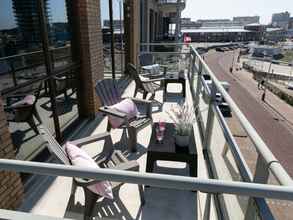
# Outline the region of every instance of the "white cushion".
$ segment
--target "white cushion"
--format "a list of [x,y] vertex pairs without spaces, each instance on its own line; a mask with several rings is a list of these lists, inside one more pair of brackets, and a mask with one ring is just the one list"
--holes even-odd
[[[95,161],[82,149],[76,146],[69,142],[68,141],[65,145],[65,149],[68,156],[72,164],[77,166],[84,167],[88,167],[95,168],[99,169],[99,167]],[[89,186],[87,188],[93,192],[101,196],[108,198],[113,199],[112,187],[110,182],[108,181],[101,181],[97,183]]]

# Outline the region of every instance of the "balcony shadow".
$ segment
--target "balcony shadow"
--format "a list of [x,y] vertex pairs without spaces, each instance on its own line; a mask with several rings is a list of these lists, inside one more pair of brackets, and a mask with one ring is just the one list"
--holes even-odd
[[185,98],[183,97],[181,92],[176,93],[174,92],[164,92],[163,98],[164,102],[179,103],[185,100]]
[[[223,157],[225,164],[231,176],[233,181],[243,181],[240,175],[238,170],[235,169],[227,156],[226,156],[227,154],[226,153]],[[242,196],[240,196],[236,195],[238,202],[243,213],[247,212],[246,211],[247,204],[248,200],[248,197]]]
[[[66,98],[60,97],[56,99],[56,101],[57,115],[60,116],[67,113],[71,112],[73,108],[73,106],[77,104],[77,99],[75,98],[70,97]],[[40,105],[41,107],[47,111],[52,112],[52,108],[50,100],[49,100],[44,103]],[[48,117],[53,117],[53,114],[52,114]]]
[[[119,196],[119,190],[113,193],[114,199],[112,200],[105,198],[98,200],[94,208],[93,213],[94,219],[109,219],[134,220],[139,219],[140,214],[142,210],[142,207],[139,208],[135,218],[133,218],[121,200]],[[71,196],[68,203],[65,213],[64,218],[70,218],[83,220],[83,216],[84,206],[79,202],[75,202],[74,196]]]
[[168,189],[163,189],[155,187],[146,187],[145,190],[145,194],[146,202],[142,209],[141,216],[141,220],[166,219],[170,220],[185,219],[197,219],[197,193],[189,191],[178,190]]
[[38,136],[38,134],[32,133],[34,134],[28,137],[27,138],[27,133],[33,130],[30,127],[29,129],[23,130],[17,130],[11,133],[11,137],[13,142],[13,144],[15,148],[15,151],[16,155],[19,151],[19,150],[24,143],[29,141],[34,138]]

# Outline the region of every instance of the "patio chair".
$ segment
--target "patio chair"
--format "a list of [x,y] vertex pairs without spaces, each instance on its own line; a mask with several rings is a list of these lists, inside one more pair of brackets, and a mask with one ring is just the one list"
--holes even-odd
[[163,72],[161,72],[158,74],[154,74],[150,72],[149,71],[147,67],[148,66],[155,64],[154,60],[154,56],[150,53],[146,53],[139,55],[139,59],[141,70],[143,76],[153,78],[158,77],[162,77],[167,74],[167,66],[165,65],[159,65],[160,68],[163,68]]
[[136,85],[134,95],[135,97],[137,94],[137,92],[141,92],[143,95],[143,99],[146,99],[148,93],[150,93],[152,94],[150,98],[151,99],[153,99],[155,96],[155,92],[159,90],[163,89],[163,87],[164,83],[160,83],[166,79],[164,77],[156,78],[148,79],[150,78],[145,78],[144,76],[140,75],[139,74],[136,68],[133,64],[129,63],[128,62],[127,69],[127,70],[129,74],[134,80]]
[[42,83],[40,83],[35,91],[30,91],[33,96],[33,102],[32,104],[22,103],[18,105],[12,105],[22,100],[28,95],[30,95],[28,93],[24,94],[19,93],[14,95],[7,96],[6,99],[6,105],[7,105],[4,109],[7,114],[7,121],[12,122],[21,122],[19,123],[25,122],[29,124],[29,125],[33,130],[36,134],[40,134],[38,132],[37,126],[33,117],[34,115],[40,124],[42,124],[42,121],[36,107],[36,104],[40,95],[40,94],[42,87]]
[[[70,142],[79,147],[95,142],[104,140],[105,142],[103,151],[98,155],[93,158],[99,166],[99,167],[104,168],[133,171],[139,171],[139,165],[137,161],[133,160],[129,161],[119,150],[114,150],[112,141],[111,136],[108,132],[80,139]],[[82,187],[84,192],[85,198],[84,219],[90,219],[92,215],[93,209],[96,203],[100,196],[94,193],[87,188],[89,186],[97,183],[102,180],[95,180],[79,178],[73,178],[72,182],[71,195],[74,199],[75,192],[77,187]],[[72,165],[70,160],[65,150],[65,148],[58,143],[49,131],[48,129],[43,126],[39,126],[40,133],[45,141],[47,142],[49,151],[62,163],[66,165]],[[123,183],[119,182],[111,182],[112,187],[113,195],[118,192],[120,188]],[[143,185],[138,185],[141,203],[141,206],[145,204]]]
[[[144,114],[141,113],[136,117],[132,119],[128,119],[126,114],[109,107],[110,106],[120,102],[123,99],[120,93],[114,80],[110,79],[104,79],[98,81],[95,88],[98,96],[100,100],[102,106],[98,110],[109,116],[110,115],[120,118],[124,118],[124,123],[119,127],[127,131],[129,136],[128,143],[129,150],[132,152],[136,152],[137,140],[137,133],[144,128],[152,123],[152,102],[146,100],[135,98],[130,98],[134,103],[139,104],[143,106],[145,111]],[[111,125],[108,119],[107,131],[111,131]],[[123,131],[123,136],[125,133]]]

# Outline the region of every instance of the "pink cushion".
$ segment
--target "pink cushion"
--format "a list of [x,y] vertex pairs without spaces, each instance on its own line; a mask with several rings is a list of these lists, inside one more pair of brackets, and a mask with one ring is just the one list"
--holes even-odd
[[[137,108],[134,102],[130,99],[125,99],[120,102],[114,105],[110,106],[109,107],[114,109],[118,111],[126,114],[128,119],[131,119],[137,116],[138,112]],[[123,124],[125,120],[114,116],[109,116],[109,121],[110,123],[113,128],[117,128]]]
[[[99,167],[93,159],[83,150],[69,142],[68,141],[65,145],[65,149],[68,156],[72,164],[77,166],[86,167],[96,168],[99,169]],[[88,189],[97,194],[107,198],[113,199],[112,189],[111,184],[109,181],[99,181],[101,182],[88,186]]]
[[23,99],[12,104],[13,107],[21,106],[26,105],[32,105],[35,101],[36,97],[33,95],[26,95]]

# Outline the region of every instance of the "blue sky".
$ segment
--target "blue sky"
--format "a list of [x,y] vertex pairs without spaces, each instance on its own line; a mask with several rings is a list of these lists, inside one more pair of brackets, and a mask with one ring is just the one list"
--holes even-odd
[[[0,0],[0,30],[3,29],[8,29],[16,26],[14,18],[14,16],[12,8],[12,1],[10,0]],[[65,1],[63,0],[49,0],[49,6],[52,16],[52,21],[55,22],[62,22],[66,21],[65,8]],[[107,19],[109,17],[108,0],[101,0],[101,15],[103,19]],[[122,1],[120,0],[113,0],[113,4],[114,18],[118,19],[119,17],[119,1]]]
[[[270,22],[272,13],[275,13],[285,11],[289,11],[293,17],[293,5],[292,0],[277,0],[279,1],[272,0],[206,0],[202,1],[194,0],[186,0],[187,4],[186,8],[181,15],[184,17],[190,17],[194,20],[200,19],[223,18],[231,18],[234,16],[248,16],[259,15],[261,18],[261,22],[266,24]],[[11,0],[0,0],[0,29],[11,28],[16,26],[12,9]],[[65,14],[65,7],[64,0],[49,0],[50,9],[52,14],[52,22],[64,22],[66,17]],[[103,19],[107,19],[109,17],[108,10],[108,0],[101,0],[101,15]],[[119,1],[123,0],[113,0],[114,18],[119,19]]]
[[291,13],[291,18],[293,15],[293,4],[292,0],[205,0],[201,1],[195,0],[186,0],[187,2],[186,8],[181,15],[184,17],[190,17],[194,20],[201,19],[224,18],[230,18],[230,19],[234,16],[251,16],[258,15],[261,19],[261,23],[268,24],[271,20],[271,14],[276,13],[287,11]]

